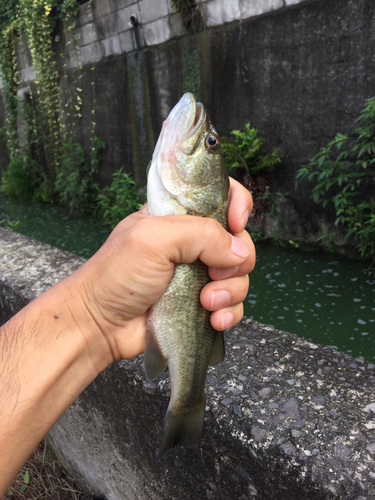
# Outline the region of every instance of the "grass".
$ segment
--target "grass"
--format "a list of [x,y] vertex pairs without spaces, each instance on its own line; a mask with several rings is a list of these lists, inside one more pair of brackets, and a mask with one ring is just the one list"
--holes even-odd
[[0,500],[85,500],[85,495],[75,482],[73,478],[69,477],[49,451],[43,440],[16,477],[5,496]]

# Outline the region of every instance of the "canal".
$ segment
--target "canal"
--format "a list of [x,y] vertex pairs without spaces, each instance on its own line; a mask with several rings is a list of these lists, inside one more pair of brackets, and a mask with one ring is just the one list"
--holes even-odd
[[[339,256],[317,252],[309,252],[293,249],[277,248],[264,244],[257,244],[257,265],[250,277],[250,289],[245,305],[245,315],[275,328],[287,331],[351,354],[375,362],[375,281],[368,278],[364,272],[365,263]],[[31,204],[0,196],[0,220],[7,217],[12,221],[19,221],[17,231],[30,237],[50,244],[84,257],[89,258],[104,242],[110,231],[93,217],[73,216],[61,208]]]

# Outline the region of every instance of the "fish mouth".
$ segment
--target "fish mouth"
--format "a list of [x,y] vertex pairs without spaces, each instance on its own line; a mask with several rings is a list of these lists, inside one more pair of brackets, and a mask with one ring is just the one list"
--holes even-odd
[[203,132],[204,124],[207,120],[207,116],[205,108],[203,104],[199,102],[196,102],[195,96],[190,93],[186,93],[182,99],[186,99],[186,103],[185,112],[188,113],[187,125],[185,131],[178,144],[179,149],[184,153],[189,155],[193,153]]
[[172,149],[179,150],[185,154],[189,155],[193,153],[203,131],[203,125],[207,119],[207,115],[203,104],[196,101],[195,95],[189,92],[183,95],[178,103],[174,107],[165,121],[154,152],[155,157],[159,155],[162,151],[172,157]]
[[188,92],[182,96],[180,100],[171,111],[164,123],[153,154],[150,170],[154,167],[161,182],[165,190],[170,194],[176,197],[185,192],[189,189],[190,183],[185,180],[179,170],[178,166],[181,161],[181,155],[192,155],[200,143],[200,139],[205,129],[205,123],[207,119],[207,115],[203,104],[197,103],[194,94]]

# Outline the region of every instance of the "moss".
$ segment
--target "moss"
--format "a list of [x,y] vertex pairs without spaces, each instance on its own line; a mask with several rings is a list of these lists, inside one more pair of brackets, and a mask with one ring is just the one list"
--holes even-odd
[[192,37],[186,37],[183,41],[182,47],[183,59],[183,92],[192,92],[196,96],[197,100],[201,100],[201,61],[199,52],[195,44],[192,44]]
[[139,185],[146,185],[146,170],[147,164],[151,157],[155,141],[154,141],[150,111],[151,108],[150,103],[147,70],[145,66],[144,51],[129,54],[127,61],[128,87],[128,93],[130,97],[130,112],[133,158],[134,180]]

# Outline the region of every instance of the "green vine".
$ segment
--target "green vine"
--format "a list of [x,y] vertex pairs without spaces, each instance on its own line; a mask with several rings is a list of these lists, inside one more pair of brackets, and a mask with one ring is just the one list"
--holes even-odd
[[72,0],[2,0],[0,11],[0,69],[3,81],[3,92],[6,115],[7,144],[11,160],[20,152],[17,136],[17,104],[18,72],[15,48],[16,39],[21,35],[26,34],[34,68],[37,93],[33,100],[34,107],[36,103],[44,125],[38,129],[42,132],[42,142],[44,146],[45,164],[48,168],[47,177],[52,185],[57,175],[61,153],[60,148],[60,120],[61,112],[60,89],[58,83],[58,75],[52,43],[53,39],[52,34],[58,20],[64,20],[76,14],[82,1]]
[[58,117],[60,110],[60,101],[58,81],[58,77],[52,44],[51,31],[52,33],[52,21],[49,16],[51,12],[51,7],[47,1],[40,0],[35,2],[32,0],[21,0],[20,5],[21,13],[23,14],[25,31],[28,37],[28,41],[35,73],[37,89],[39,100],[43,109],[43,115],[46,122],[46,135],[45,140],[46,154],[48,159],[49,171],[48,176],[51,182],[55,180],[56,171],[59,161],[59,142]]
[[19,83],[18,81],[17,62],[15,48],[15,42],[17,31],[14,19],[8,26],[2,26],[0,41],[0,70],[2,75],[4,102],[6,118],[6,134],[8,151],[11,159],[15,157],[18,151],[17,124],[17,91]]
[[[82,83],[83,75],[81,63],[74,73],[74,93],[70,89],[67,73],[65,71],[66,91],[61,91],[53,42],[59,43],[59,36],[54,33],[57,21],[70,19],[68,30],[73,29],[76,21],[75,16],[83,0],[0,0],[0,68],[3,84],[3,94],[6,113],[6,124],[7,144],[11,160],[1,180],[0,191],[21,199],[48,203],[57,202],[73,211],[95,213],[105,224],[113,226],[122,218],[141,207],[136,185],[129,174],[119,171],[114,174],[112,184],[103,190],[98,186],[97,177],[100,153],[105,147],[105,143],[95,135],[96,125],[95,113],[96,109],[95,73],[92,74],[91,145],[88,157],[81,145],[73,141],[76,124],[82,119],[83,91]],[[26,35],[35,74],[35,88],[31,84],[19,103],[17,95],[19,84],[15,42],[21,35]],[[70,40],[77,52],[78,61],[82,58],[78,41],[80,34],[75,34]],[[24,136],[19,141],[17,127],[17,113],[23,120]],[[91,15],[91,0],[86,11]],[[12,222],[0,221],[9,227]],[[63,49],[60,57],[65,58]]]

